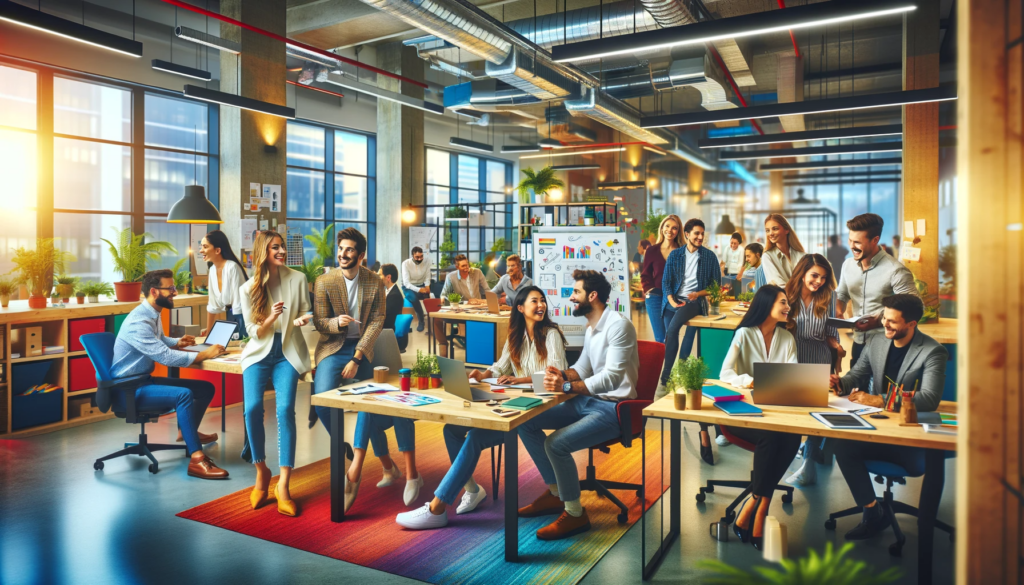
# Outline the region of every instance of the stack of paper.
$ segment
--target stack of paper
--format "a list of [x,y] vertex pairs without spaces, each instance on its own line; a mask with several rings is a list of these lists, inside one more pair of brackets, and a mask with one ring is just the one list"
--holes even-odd
[[64,346],[44,346],[43,350],[43,354],[46,355],[59,354],[64,352]]

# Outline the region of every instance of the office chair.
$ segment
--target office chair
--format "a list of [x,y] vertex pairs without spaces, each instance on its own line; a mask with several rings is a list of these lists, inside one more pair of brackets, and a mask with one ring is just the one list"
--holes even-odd
[[148,443],[145,427],[146,422],[155,422],[160,416],[173,413],[174,408],[155,411],[138,411],[135,404],[135,390],[139,383],[149,378],[148,374],[128,377],[115,380],[110,376],[110,368],[112,364],[115,335],[108,332],[81,335],[80,340],[95,370],[97,382],[96,403],[101,412],[107,412],[112,408],[114,392],[124,392],[125,411],[121,412],[115,411],[117,417],[124,418],[128,424],[141,424],[138,443],[125,443],[124,449],[97,459],[94,463],[94,469],[100,472],[104,467],[104,461],[127,455],[146,456],[151,462],[148,468],[151,473],[158,473],[159,464],[152,451],[173,450],[184,450],[186,458],[188,454],[186,445],[152,444]]
[[394,331],[400,347],[400,351],[404,352],[408,344],[413,318],[412,314],[404,313],[396,316],[394,326]]
[[429,315],[440,310],[442,302],[440,298],[429,298],[420,300],[425,317],[426,315],[428,337],[430,352],[436,354],[436,340],[433,333],[433,324],[432,319]]

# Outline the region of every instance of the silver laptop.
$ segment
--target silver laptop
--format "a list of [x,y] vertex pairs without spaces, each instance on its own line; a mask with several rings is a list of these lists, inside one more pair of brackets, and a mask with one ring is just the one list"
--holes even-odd
[[226,348],[230,342],[237,328],[237,322],[225,320],[218,320],[214,324],[207,336],[204,343],[184,348],[184,351],[197,352],[201,352],[215,345],[220,345]]
[[760,405],[815,407],[828,407],[830,365],[826,364],[768,363],[754,363],[754,385],[752,393],[753,403]]
[[488,312],[492,314],[500,314],[500,303],[498,294],[490,291],[486,291],[485,295],[487,303]]
[[370,364],[371,367],[385,366],[389,368],[389,375],[397,375],[399,370],[403,368],[400,350],[397,341],[394,330],[390,329],[383,329],[380,333],[375,343],[374,350],[374,356]]
[[502,394],[493,393],[470,385],[464,363],[460,361],[438,356],[438,358],[444,391],[468,401],[477,402],[484,402],[494,399],[507,399],[508,397]]

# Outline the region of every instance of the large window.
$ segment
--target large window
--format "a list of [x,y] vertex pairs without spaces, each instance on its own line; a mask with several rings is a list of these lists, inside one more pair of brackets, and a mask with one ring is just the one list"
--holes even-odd
[[[287,128],[287,221],[288,233],[303,236],[303,255],[307,262],[316,255],[313,247],[304,237],[331,225],[335,225],[334,237],[341,230],[351,226],[358,229],[368,238],[367,261],[372,264],[375,260],[376,214],[375,137],[367,135],[305,122],[289,122]],[[326,259],[332,266],[335,261],[334,257]]]
[[31,247],[37,232],[37,132],[37,91],[38,81],[36,72],[7,66],[0,64],[0,175],[3,179],[3,192],[0,196],[0,212],[3,218],[0,234],[0,275],[9,271],[14,267],[10,260],[11,249],[21,246]]

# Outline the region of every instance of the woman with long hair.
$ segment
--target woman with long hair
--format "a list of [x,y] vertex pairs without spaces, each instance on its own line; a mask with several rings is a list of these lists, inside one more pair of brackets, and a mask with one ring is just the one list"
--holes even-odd
[[670,253],[674,250],[683,246],[682,231],[683,223],[677,215],[672,214],[666,216],[660,223],[658,231],[658,238],[655,244],[645,252],[641,274],[641,286],[644,294],[646,308],[655,340],[660,343],[665,343],[665,331],[663,319],[663,294],[661,289],[665,264]]
[[793,272],[793,268],[805,254],[804,248],[802,244],[786,218],[782,214],[774,213],[768,215],[765,221],[765,232],[767,244],[762,259],[766,283],[785,288]]
[[[745,388],[752,387],[754,363],[797,363],[797,351],[794,336],[783,326],[788,320],[790,308],[786,293],[782,288],[769,284],[758,290],[747,312],[736,329],[719,377],[721,381]],[[752,497],[743,502],[734,524],[734,531],[742,542],[752,542],[755,548],[761,549],[765,521],[776,486],[782,478],[799,447],[800,439],[798,435],[755,429],[727,427],[730,433],[755,445],[752,475]]]
[[[807,254],[796,265],[785,291],[791,308],[786,327],[796,338],[798,359],[799,363],[824,364],[834,365],[846,353],[840,345],[838,329],[827,325],[827,320],[836,316],[836,282],[831,265],[824,256],[817,254]],[[792,485],[813,485],[816,481],[816,470],[815,459],[822,444],[821,437],[810,437],[803,445],[803,465],[785,481]]]
[[296,441],[295,404],[298,377],[311,370],[309,351],[299,327],[309,322],[312,317],[305,275],[286,266],[287,252],[283,237],[275,231],[261,231],[256,236],[253,247],[253,276],[240,288],[240,298],[250,340],[242,351],[241,360],[243,375],[244,409],[245,425],[257,473],[256,484],[249,499],[254,510],[267,501],[271,474],[266,464],[263,396],[268,383],[272,381],[276,401],[280,475],[276,490],[278,512],[288,516],[297,516],[298,508],[290,493],[290,478],[294,463]]
[[[517,293],[510,318],[508,338],[498,361],[485,371],[474,370],[468,374],[470,379],[478,381],[496,376],[499,384],[531,383],[531,374],[544,372],[549,365],[563,370],[568,367],[564,350],[565,339],[557,325],[551,321],[547,311],[547,301],[542,289],[531,285]],[[440,528],[448,524],[447,508],[454,504],[460,491],[465,490],[455,513],[462,515],[471,512],[486,499],[486,491],[472,479],[480,456],[485,449],[502,444],[504,437],[503,432],[445,424],[443,431],[446,446],[452,466],[441,481],[432,500],[415,510],[397,515],[396,522],[403,527],[416,530]]]
[[245,336],[245,324],[241,306],[238,298],[240,286],[249,278],[246,271],[235,255],[225,234],[218,229],[207,233],[201,242],[200,252],[208,266],[208,315],[207,326],[199,334],[205,337],[218,319],[229,319],[238,322],[237,332],[241,338]]

